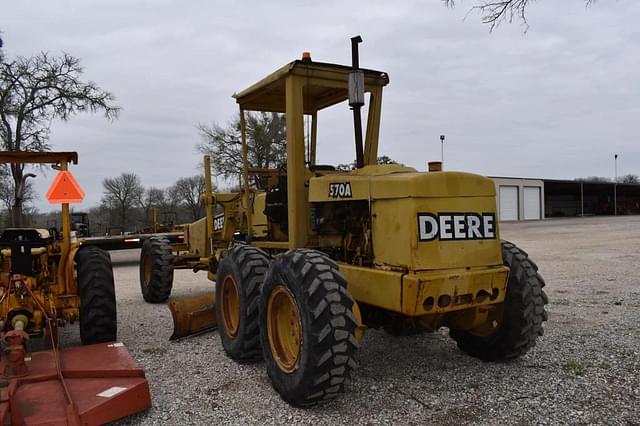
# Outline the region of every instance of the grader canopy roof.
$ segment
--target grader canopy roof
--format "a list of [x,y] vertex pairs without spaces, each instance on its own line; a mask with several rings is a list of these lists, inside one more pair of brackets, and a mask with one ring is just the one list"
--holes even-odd
[[[296,60],[286,65],[239,93],[233,95],[240,107],[245,110],[276,112],[282,113],[286,112],[286,79],[290,76],[298,76],[308,81],[303,92],[304,114],[310,114],[348,99],[348,75],[353,67],[329,63]],[[388,75],[384,72],[366,69],[359,69],[364,72],[365,91],[370,91],[374,87],[383,87],[389,83]]]

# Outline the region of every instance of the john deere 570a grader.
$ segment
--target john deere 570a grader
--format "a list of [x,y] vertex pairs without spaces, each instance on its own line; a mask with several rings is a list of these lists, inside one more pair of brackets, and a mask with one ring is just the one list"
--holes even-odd
[[[173,304],[177,336],[201,329],[213,321],[213,310],[206,306],[213,303],[222,344],[227,354],[237,361],[264,357],[267,373],[280,396],[293,405],[310,406],[341,393],[356,365],[356,353],[365,327],[383,328],[394,334],[410,334],[447,327],[461,350],[482,360],[495,361],[513,359],[529,351],[543,332],[542,323],[546,320],[544,282],[535,265],[523,250],[499,238],[494,185],[490,179],[469,173],[442,171],[419,172],[409,166],[376,164],[383,88],[390,82],[387,73],[358,68],[358,38],[352,38],[353,65],[347,66],[312,61],[307,53],[234,96],[240,108],[243,151],[243,189],[235,193],[212,193],[209,186],[205,195],[208,216],[186,227],[184,244],[171,247],[165,239],[148,240],[141,257],[141,286],[147,301],[160,302],[169,298],[175,268],[206,270],[215,284],[215,296]],[[356,169],[346,172],[316,162],[318,112],[347,100],[354,116]],[[244,111],[268,111],[286,114],[287,140],[287,169],[257,169],[248,164]],[[360,108],[365,102],[365,92],[369,94],[365,137],[361,129]],[[267,182],[267,190],[258,190],[251,184],[255,176]],[[311,118],[310,141],[305,142],[304,116]],[[205,172],[210,186],[209,162],[205,158]]]

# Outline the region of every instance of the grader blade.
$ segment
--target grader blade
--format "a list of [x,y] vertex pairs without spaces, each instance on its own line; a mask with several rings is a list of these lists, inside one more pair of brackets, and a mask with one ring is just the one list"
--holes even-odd
[[217,325],[215,311],[215,293],[210,293],[204,295],[171,301],[169,305],[173,320],[174,326],[174,330],[170,340],[174,340],[179,338],[198,333],[211,329],[215,329]]

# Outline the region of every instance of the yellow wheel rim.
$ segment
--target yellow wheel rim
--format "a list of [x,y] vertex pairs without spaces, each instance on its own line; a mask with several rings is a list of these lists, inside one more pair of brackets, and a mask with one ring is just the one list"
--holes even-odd
[[237,283],[231,274],[227,274],[223,280],[221,290],[221,315],[223,322],[223,326],[227,335],[233,338],[237,335],[240,319],[240,304]]
[[152,261],[151,256],[143,256],[142,260],[143,264],[143,280],[145,287],[146,285],[147,287],[151,280],[153,262]]
[[279,284],[271,293],[268,300],[267,309],[267,322],[269,345],[275,361],[278,367],[284,372],[289,373],[295,371],[298,365],[302,342],[302,329],[299,311],[294,297],[289,289]]
[[488,316],[486,321],[481,325],[475,328],[468,331],[472,335],[480,337],[487,337],[491,336],[497,332],[501,327],[503,321],[504,303],[502,303],[495,307]]

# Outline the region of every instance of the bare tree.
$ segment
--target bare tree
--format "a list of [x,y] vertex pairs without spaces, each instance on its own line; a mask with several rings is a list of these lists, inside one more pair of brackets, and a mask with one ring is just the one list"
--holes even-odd
[[[248,156],[248,162],[252,167],[263,168],[275,168],[284,167],[286,160],[286,123],[285,116],[281,114],[260,112],[262,113],[246,113]],[[242,171],[242,149],[240,129],[240,120],[238,114],[225,128],[215,123],[210,126],[202,124],[197,126],[203,140],[197,147],[202,153],[211,155],[213,170],[214,174],[226,178],[234,178],[235,182],[239,181]],[[257,181],[253,183],[258,187],[262,187],[262,183]]]
[[[0,164],[0,201],[5,207],[9,217],[12,217],[12,208],[15,202],[15,195],[14,182],[12,181],[9,166],[4,164]],[[21,191],[22,201],[24,203],[28,203],[35,200],[37,196],[32,184],[31,181],[25,180],[24,183],[24,187]]]
[[180,196],[177,189],[175,185],[173,185],[165,190],[165,201],[162,208],[168,211],[175,211],[179,208],[181,203]]
[[[526,13],[528,6],[535,1],[533,0],[476,0],[476,5],[472,6],[470,11],[477,11],[480,13],[482,22],[489,25],[491,31],[497,26],[505,21],[511,23],[515,19],[519,20],[528,28]],[[446,6],[452,7],[456,5],[456,0],[443,0]],[[590,5],[596,0],[584,0],[586,5]]]
[[638,175],[632,174],[626,174],[618,179],[619,184],[620,183],[627,184],[638,184],[640,183],[640,179]]
[[153,187],[148,187],[150,188],[144,189],[140,192],[138,197],[137,204],[143,209],[145,217],[146,224],[151,223],[151,209],[154,207],[158,207],[162,206],[165,202],[165,191],[159,188]]
[[[107,119],[115,119],[120,109],[113,104],[114,98],[112,94],[99,88],[94,82],[80,80],[83,70],[78,59],[66,53],[59,57],[52,56],[44,51],[38,55],[31,57],[18,57],[12,62],[0,62],[0,137],[2,149],[9,151],[46,151],[50,149],[49,140],[51,122],[57,119],[66,121],[77,113],[103,111]],[[14,184],[14,210],[17,216],[13,218],[13,226],[20,226],[22,218],[22,205],[24,197],[20,192],[24,187],[24,164],[12,164],[10,168]]]
[[589,176],[584,178],[579,178],[573,179],[576,181],[588,183],[607,183],[612,181],[612,180],[606,177],[594,176]]
[[10,212],[13,201],[13,186],[10,180],[10,174],[8,170],[8,166],[4,164],[0,164],[0,200],[5,206],[7,212]]
[[119,176],[114,178],[105,178],[103,181],[103,202],[112,208],[117,209],[119,213],[121,225],[124,229],[127,223],[127,214],[139,201],[144,190],[138,176],[133,173],[124,173]]
[[205,180],[203,175],[196,175],[195,176],[178,179],[173,187],[168,191],[191,213],[191,219],[194,221],[200,218],[204,215],[204,204],[200,197],[205,191]]
[[[377,157],[377,164],[383,164],[381,165],[390,164],[394,164],[405,165],[400,163],[399,163],[388,156],[387,155],[384,155]],[[347,171],[354,170],[355,168],[355,160],[354,162],[347,164],[338,164],[336,167],[337,170],[343,171]]]

